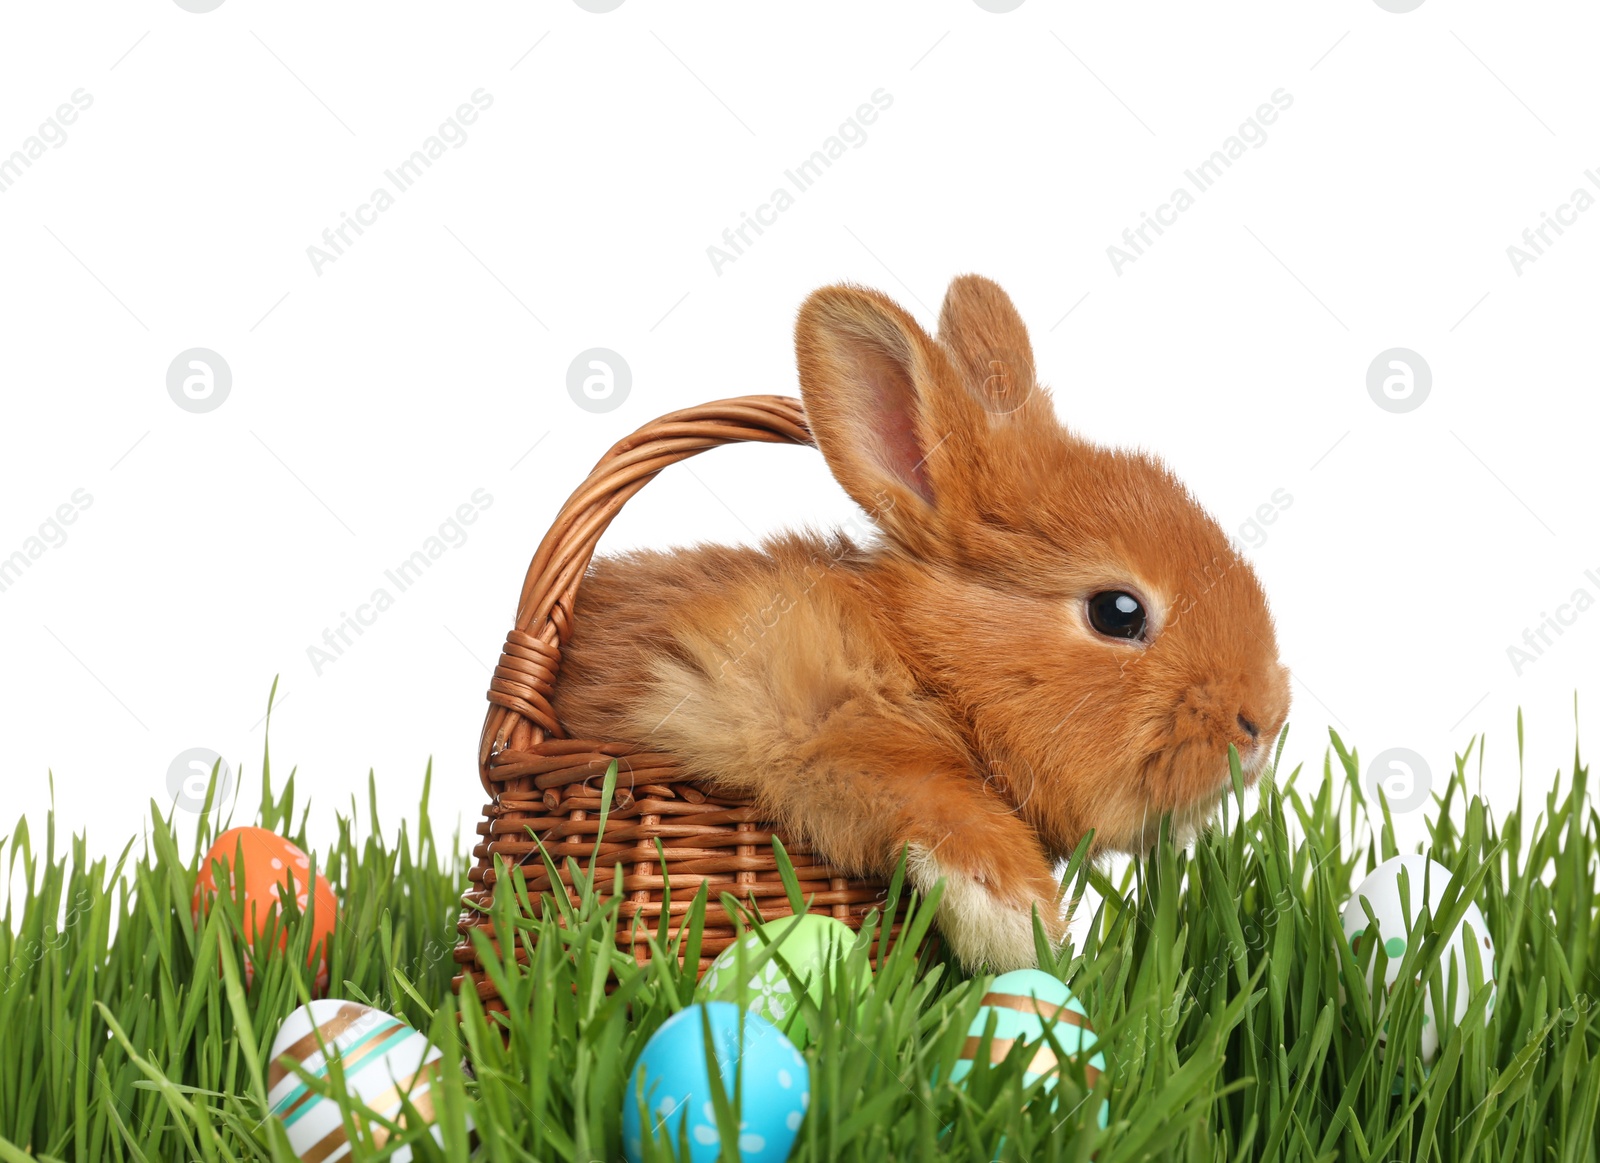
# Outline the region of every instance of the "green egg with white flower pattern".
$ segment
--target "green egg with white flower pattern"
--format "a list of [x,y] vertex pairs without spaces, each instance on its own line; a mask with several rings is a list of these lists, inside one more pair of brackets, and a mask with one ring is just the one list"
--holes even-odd
[[740,1004],[774,1024],[799,1046],[805,1046],[810,1037],[791,977],[777,961],[780,956],[804,985],[804,991],[820,1007],[826,978],[853,947],[857,934],[835,918],[813,914],[778,919],[765,925],[766,939],[754,932],[747,933],[721,953],[707,969],[696,990],[697,1001],[722,1000]]

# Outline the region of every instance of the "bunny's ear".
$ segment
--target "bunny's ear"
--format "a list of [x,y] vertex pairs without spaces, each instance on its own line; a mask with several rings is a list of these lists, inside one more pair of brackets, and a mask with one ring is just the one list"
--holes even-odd
[[949,352],[967,388],[990,414],[1009,423],[1054,423],[1054,414],[1046,393],[1037,383],[1031,346],[1025,325],[1007,294],[994,282],[977,275],[962,275],[951,282],[939,316],[939,341]]
[[802,394],[810,426],[834,476],[860,505],[903,544],[912,549],[928,547],[942,502],[953,501],[958,458],[980,455],[986,424],[983,410],[965,388],[947,353],[904,311],[881,293],[850,286],[833,286],[814,292],[802,307],[795,332]]

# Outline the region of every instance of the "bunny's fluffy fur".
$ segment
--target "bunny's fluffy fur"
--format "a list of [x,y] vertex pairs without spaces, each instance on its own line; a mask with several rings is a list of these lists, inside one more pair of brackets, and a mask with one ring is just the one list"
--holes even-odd
[[[1035,376],[1026,332],[1010,301],[992,282],[967,275],[951,284],[935,341],[888,298],[856,287],[826,287],[807,300],[796,329],[802,392],[809,422],[834,475],[883,530],[870,544],[796,533],[750,548],[701,547],[599,559],[583,585],[554,703],[567,730],[580,737],[629,739],[675,755],[721,788],[747,796],[839,867],[885,873],[907,848],[911,878],[925,891],[944,879],[940,926],[964,963],[1005,969],[1034,964],[1033,910],[1053,938],[1063,929],[1052,866],[1092,830],[1096,849],[1142,850],[1169,811],[1183,830],[1201,827],[1227,785],[1227,746],[1234,744],[1253,780],[1287,714],[1288,690],[1265,600],[1254,575],[1215,523],[1157,460],[1089,445],[1062,427]],[[1088,597],[1110,589],[1136,593],[1151,615],[1148,642],[1108,639],[1093,631],[1084,613]]]

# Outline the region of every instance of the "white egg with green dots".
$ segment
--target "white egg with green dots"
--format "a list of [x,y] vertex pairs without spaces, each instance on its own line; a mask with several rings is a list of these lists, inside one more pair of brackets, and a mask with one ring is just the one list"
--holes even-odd
[[[1448,868],[1421,855],[1403,855],[1383,862],[1364,880],[1342,910],[1343,934],[1360,964],[1366,960],[1368,940],[1381,940],[1386,956],[1385,993],[1397,982],[1411,931],[1424,903],[1435,917],[1452,874]],[[1475,952],[1484,983],[1495,983],[1495,951],[1483,913],[1476,904],[1469,902],[1462,918],[1442,950],[1441,984],[1447,998],[1452,967],[1457,981],[1453,1018],[1455,1024],[1464,1020],[1470,1004],[1469,971],[1469,943]],[[1439,1046],[1438,1022],[1431,991],[1425,1001],[1420,1050],[1424,1063],[1432,1063]],[[1361,901],[1365,897],[1377,922],[1375,930]],[[1402,895],[1401,870],[1407,872],[1408,892]],[[1492,1014],[1495,999],[1492,992],[1485,1012]],[[1418,965],[1416,971],[1419,981],[1427,967]],[[1387,1042],[1387,1033],[1379,1032],[1380,1045]],[[1368,984],[1370,989],[1373,966],[1368,967]]]

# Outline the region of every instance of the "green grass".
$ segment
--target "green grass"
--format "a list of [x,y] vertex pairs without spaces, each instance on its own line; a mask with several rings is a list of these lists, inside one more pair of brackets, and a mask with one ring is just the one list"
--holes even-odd
[[[914,902],[907,937],[874,965],[860,941],[808,1018],[813,1101],[793,1158],[810,1161],[926,1158],[1061,1160],[1595,1160],[1600,1087],[1600,933],[1596,895],[1600,830],[1579,759],[1546,795],[1496,821],[1471,793],[1483,752],[1469,747],[1429,811],[1432,855],[1456,873],[1438,921],[1446,933],[1470,897],[1483,908],[1497,952],[1498,993],[1491,1013],[1484,984],[1460,1026],[1444,1021],[1438,1060],[1425,1072],[1416,1057],[1423,994],[1467,988],[1429,965],[1440,936],[1421,916],[1394,993],[1366,990],[1364,970],[1340,938],[1339,911],[1355,882],[1396,848],[1386,806],[1364,800],[1358,758],[1335,736],[1319,772],[1266,776],[1253,811],[1232,799],[1224,820],[1187,853],[1164,841],[1119,884],[1077,861],[1068,875],[1106,894],[1085,943],[1051,958],[1099,1029],[1109,1068],[1088,1100],[1074,1069],[1050,1096],[1023,1086],[1021,1053],[954,1086],[929,1081],[948,1076],[984,987],[914,947],[930,918],[929,902]],[[269,959],[245,989],[238,908],[224,899],[197,929],[189,907],[198,862],[179,856],[227,825],[182,824],[154,803],[144,837],[113,862],[91,859],[81,837],[64,846],[47,819],[42,847],[24,821],[1,844],[9,906],[0,941],[0,1160],[292,1160],[292,1152],[264,1102],[265,1047],[310,986],[304,953],[310,927],[289,918],[290,954]],[[586,880],[575,904],[523,902],[539,919],[521,920],[509,877],[495,907],[529,953],[528,966],[492,964],[511,1013],[507,1039],[467,993],[458,1012],[450,953],[466,861],[460,837],[441,846],[427,826],[426,790],[418,828],[380,826],[376,799],[338,819],[338,841],[315,855],[341,898],[329,993],[387,1008],[429,1034],[451,1062],[471,1059],[474,1077],[451,1069],[440,1086],[444,1148],[420,1138],[418,1159],[619,1160],[620,1114],[629,1070],[649,1032],[691,1000],[695,982],[665,955],[641,972],[609,940],[615,913]],[[255,821],[305,844],[292,773],[276,792],[265,756]],[[1110,1099],[1110,1129],[1094,1123],[1101,1096]],[[1387,1023],[1390,1050],[1380,1059],[1373,1034]]]

